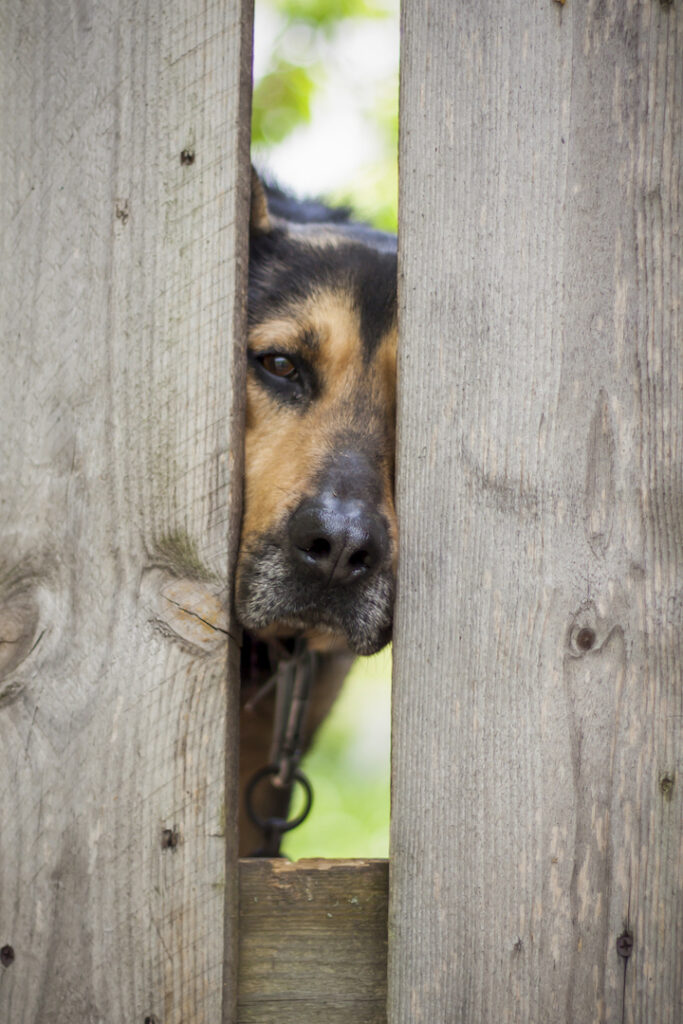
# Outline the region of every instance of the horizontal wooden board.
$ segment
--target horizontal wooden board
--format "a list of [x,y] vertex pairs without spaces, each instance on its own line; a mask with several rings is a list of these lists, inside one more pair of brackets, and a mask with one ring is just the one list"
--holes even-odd
[[386,988],[388,861],[381,860],[327,861],[323,860],[301,861],[293,864],[283,860],[252,859],[240,861],[240,954],[238,1000],[238,1024],[383,1024],[386,1020]]

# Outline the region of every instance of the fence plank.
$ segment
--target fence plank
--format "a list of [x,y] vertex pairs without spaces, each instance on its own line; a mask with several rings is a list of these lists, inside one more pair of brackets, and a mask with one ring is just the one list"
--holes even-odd
[[235,992],[236,845],[235,840],[235,644],[228,648],[230,573],[239,508],[243,277],[239,230],[248,218],[249,0],[179,0],[158,4],[8,0],[0,10],[1,202],[3,368],[0,374],[0,822],[0,1019],[9,1024],[114,1021],[210,1024],[233,1019]]
[[679,4],[593,0],[579,4],[434,1],[403,6],[400,295],[402,333],[398,499],[402,532],[395,657],[389,1001],[390,1023],[623,1021],[671,1024],[682,1019],[683,961],[681,728],[683,724],[683,527],[681,495],[683,456],[683,353],[681,323],[681,141],[683,129],[683,10]]
[[241,860],[240,865],[240,964],[238,1024],[342,1024],[386,1024],[386,981],[388,861],[299,861],[295,865],[282,860]]

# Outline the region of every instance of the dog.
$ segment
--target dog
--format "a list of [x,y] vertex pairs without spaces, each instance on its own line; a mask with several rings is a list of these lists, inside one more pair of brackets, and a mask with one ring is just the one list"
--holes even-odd
[[[254,697],[295,643],[319,654],[304,740],[307,746],[338,692],[354,657],[378,652],[391,639],[397,553],[397,531],[394,490],[397,317],[396,237],[352,221],[349,210],[296,199],[262,182],[253,171],[250,233],[244,510],[236,571],[235,608],[244,632],[242,653],[241,784],[268,760],[275,696]],[[259,836],[243,811],[240,818],[241,853],[252,852]],[[286,814],[287,797],[270,787],[269,811]]]

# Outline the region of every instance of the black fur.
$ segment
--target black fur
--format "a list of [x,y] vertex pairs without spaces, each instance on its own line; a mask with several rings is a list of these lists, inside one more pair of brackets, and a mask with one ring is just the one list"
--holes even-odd
[[334,237],[327,246],[319,240],[314,246],[306,243],[304,235],[290,234],[275,221],[272,232],[255,234],[251,239],[249,274],[249,325],[253,326],[274,313],[285,313],[292,303],[305,298],[316,287],[343,288],[352,296],[360,317],[365,356],[368,361],[372,358],[378,340],[396,321],[396,237],[365,225],[349,222],[347,208],[335,210],[316,202],[299,201],[268,185],[266,192],[271,213],[295,224],[312,223],[318,225],[323,233],[326,223],[333,229]]
[[351,209],[347,207],[332,208],[321,201],[308,199],[298,199],[281,189],[273,183],[267,183],[265,187],[268,203],[268,208],[271,215],[294,223],[333,222],[337,223],[350,221]]

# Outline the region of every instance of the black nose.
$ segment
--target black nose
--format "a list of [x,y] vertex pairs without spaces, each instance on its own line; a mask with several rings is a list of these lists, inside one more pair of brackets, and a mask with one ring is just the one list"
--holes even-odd
[[385,559],[389,546],[388,532],[383,518],[370,506],[358,499],[343,499],[329,493],[304,501],[291,516],[288,528],[291,555],[297,565],[305,569],[319,581],[323,580],[328,584],[345,584],[371,574]]

